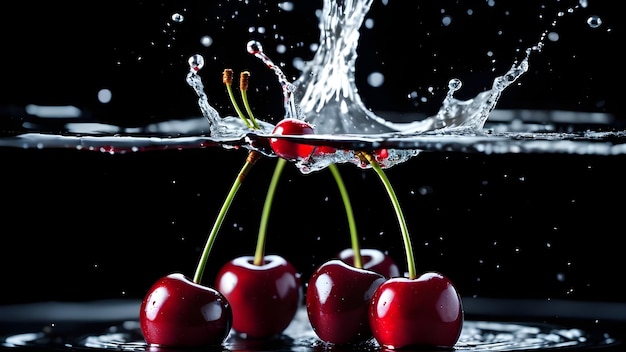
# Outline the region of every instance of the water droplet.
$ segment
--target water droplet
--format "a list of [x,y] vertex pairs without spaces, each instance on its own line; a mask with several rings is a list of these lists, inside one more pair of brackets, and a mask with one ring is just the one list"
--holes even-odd
[[288,12],[293,10],[294,8],[294,3],[289,1],[285,1],[287,2],[282,2],[278,4],[278,7],[283,10]]
[[456,91],[460,89],[462,85],[462,81],[458,79],[454,78],[456,79],[451,79],[448,84],[448,88],[452,91]]
[[264,51],[263,50],[261,43],[257,41],[253,40],[247,43],[247,49],[248,53],[255,55]]
[[367,81],[372,87],[379,87],[383,85],[384,81],[384,76],[382,73],[378,72],[373,72],[368,76]]
[[602,23],[602,19],[598,16],[590,16],[587,20],[587,24],[592,28],[598,28]]
[[204,60],[203,56],[199,54],[194,54],[196,55],[191,56],[188,61],[190,68],[192,71],[196,72],[203,68],[204,64]]
[[110,102],[112,97],[112,94],[110,90],[108,89],[103,89],[99,90],[97,95],[98,101],[105,104]]
[[175,22],[180,23],[184,21],[184,16],[182,14],[178,13],[174,13],[173,15],[172,13],[171,19]]
[[207,47],[211,46],[213,42],[213,38],[210,36],[206,35],[200,38],[202,39],[200,40],[201,44],[205,47]]

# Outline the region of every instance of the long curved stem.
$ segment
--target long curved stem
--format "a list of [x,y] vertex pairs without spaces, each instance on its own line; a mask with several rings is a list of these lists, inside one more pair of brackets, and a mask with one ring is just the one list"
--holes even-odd
[[243,181],[253,166],[261,157],[261,153],[254,151],[250,151],[243,166],[232,185],[230,190],[226,198],[210,233],[204,248],[194,275],[193,280],[196,283],[201,283],[202,278],[209,254],[220,228],[233,200]]
[[[254,260],[254,265],[262,265],[265,253],[265,246],[267,229],[271,208],[279,179],[287,162],[285,159],[279,158],[277,162],[271,182],[267,192],[261,218]],[[359,268],[363,267],[356,225],[350,200],[345,185],[337,167],[334,163],[329,166],[341,194],[349,226],[355,267]]]
[[344,183],[340,173],[336,165],[330,163],[329,168],[333,175],[342,197],[345,210],[349,226],[351,242],[354,260],[354,266],[358,268],[363,268],[362,258],[360,248],[357,231],[350,199]]
[[270,213],[277,185],[287,160],[279,157],[266,196],[262,213],[257,241],[257,244],[254,259],[254,265],[262,265],[265,252],[265,247],[267,228]]
[[363,152],[359,152],[359,157],[364,158],[372,167],[376,172],[384,185],[394,208],[400,228],[404,244],[408,269],[408,275],[410,279],[416,279],[417,275],[412,247],[411,240],[405,218],[395,192],[390,182],[381,166],[371,154]]

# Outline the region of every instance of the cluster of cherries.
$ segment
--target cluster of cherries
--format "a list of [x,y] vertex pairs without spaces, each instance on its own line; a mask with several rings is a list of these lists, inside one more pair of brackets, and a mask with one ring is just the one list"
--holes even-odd
[[[315,269],[305,287],[304,299],[310,324],[319,339],[328,344],[345,346],[358,344],[374,339],[379,345],[389,349],[421,346],[444,348],[453,348],[460,336],[464,318],[461,299],[453,283],[445,276],[436,272],[414,273],[411,247],[406,245],[409,273],[402,276],[395,261],[384,253],[376,249],[347,248]],[[262,255],[260,260],[259,256],[242,256],[229,261],[218,271],[213,287],[200,284],[200,277],[193,279],[181,273],[174,273],[161,278],[148,291],[140,306],[140,327],[147,344],[152,347],[175,348],[193,348],[222,345],[233,330],[245,339],[269,340],[278,336],[289,326],[302,303],[302,286],[300,274],[292,264],[279,255]],[[297,160],[330,150],[284,138],[270,138],[269,143],[274,153],[283,160]],[[273,136],[314,134],[313,126],[300,119],[285,118],[274,127]],[[363,153],[363,160],[376,166],[376,156],[384,155],[384,151],[376,153]]]

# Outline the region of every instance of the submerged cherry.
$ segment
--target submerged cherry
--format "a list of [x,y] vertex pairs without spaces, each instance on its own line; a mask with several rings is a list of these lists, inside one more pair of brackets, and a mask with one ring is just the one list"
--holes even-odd
[[241,256],[226,263],[217,274],[215,286],[228,300],[232,304],[233,318],[233,329],[248,338],[268,338],[281,333],[290,323],[295,315],[301,301],[301,288],[300,275],[293,265],[280,256],[276,255],[266,255],[260,265],[254,264],[255,256]]
[[326,262],[316,269],[309,281],[306,294],[306,306],[308,317],[313,329],[320,339],[329,343],[340,345],[361,343],[373,337],[368,319],[369,302],[377,287],[385,281],[385,277],[381,274],[370,270],[356,268],[338,259],[333,259]]
[[456,289],[450,280],[441,274],[434,272],[427,272],[414,279],[398,277],[390,279],[378,287],[371,301],[369,316],[370,323],[373,333],[380,345],[390,349],[395,349],[410,346],[417,346],[451,348],[455,345],[461,333],[464,317],[461,299]]
[[230,304],[220,292],[212,288],[195,283],[190,279],[179,273],[174,273],[160,279],[149,289],[140,306],[140,328],[147,343],[153,346],[182,348],[215,346],[219,346],[229,334],[232,324],[232,313]]

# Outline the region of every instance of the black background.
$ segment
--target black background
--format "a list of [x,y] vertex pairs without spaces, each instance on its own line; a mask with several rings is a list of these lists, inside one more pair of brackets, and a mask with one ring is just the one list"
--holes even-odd
[[[0,84],[5,134],[19,128],[21,121],[31,118],[20,109],[27,104],[76,105],[92,120],[129,126],[200,115],[195,95],[185,82],[188,56],[197,53],[204,55],[208,65],[201,71],[212,104],[224,114],[233,114],[220,80],[223,68],[252,71],[250,100],[259,118],[273,120],[281,114],[281,95],[273,74],[245,50],[245,43],[253,37],[263,42],[268,54],[291,77],[298,77],[292,57],[311,59],[310,44],[318,41],[316,10],[322,3],[306,1],[297,2],[293,11],[280,11],[276,3],[130,1],[113,2],[9,2],[2,3]],[[205,240],[228,189],[245,158],[245,152],[213,148],[179,151],[173,150],[117,155],[89,151],[0,149],[2,197],[2,303],[48,300],[87,300],[107,298],[141,298],[154,280],[176,270],[192,275]],[[619,282],[623,267],[622,254],[624,179],[623,156],[425,153],[387,171],[406,212],[414,242],[418,270],[438,270],[450,276],[465,296],[622,301],[626,292]],[[458,96],[468,98],[489,87],[494,77],[506,71],[525,48],[534,45],[561,9],[565,12],[554,29],[561,37],[532,57],[529,72],[503,94],[498,109],[551,109],[608,113],[620,121],[624,118],[619,85],[623,80],[617,2],[589,1],[589,7],[566,14],[577,2],[525,1],[514,4],[459,1],[395,1],[387,5],[375,0],[369,15],[376,23],[374,30],[362,30],[356,81],[365,104],[375,110],[433,114],[440,105],[450,78],[462,78],[464,85]],[[305,279],[316,266],[350,243],[340,197],[328,171],[305,175],[288,167],[280,184],[270,224],[267,252],[282,254],[300,268]],[[405,264],[399,231],[386,193],[374,173],[348,165],[341,165],[352,198],[364,246],[388,250],[402,268]],[[207,281],[222,262],[240,254],[253,254],[261,209],[275,160],[261,160],[239,192],[219,237],[206,274]],[[386,82],[381,88],[367,86],[365,72],[384,71]],[[114,98],[108,105],[97,102],[96,95],[101,88],[111,89]],[[585,21],[593,14],[604,20],[600,28],[590,28]],[[215,39],[212,47],[201,46],[199,38],[208,33]],[[407,96],[414,91],[429,101],[418,104]],[[451,26],[442,26],[442,9],[453,18]],[[177,12],[185,16],[183,23],[172,22],[171,15]],[[288,46],[287,54],[276,53],[278,43]],[[248,29],[264,26],[263,35]]]

